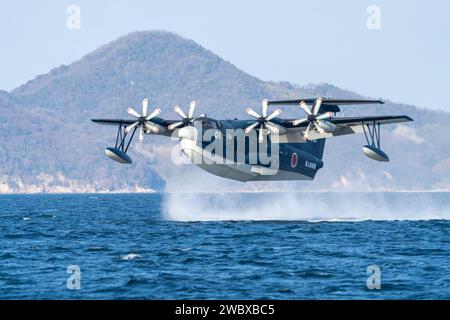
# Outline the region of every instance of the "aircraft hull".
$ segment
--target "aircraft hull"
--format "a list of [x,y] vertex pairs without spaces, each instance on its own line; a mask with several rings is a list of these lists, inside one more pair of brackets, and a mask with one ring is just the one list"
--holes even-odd
[[[271,159],[270,163],[262,163],[260,159],[251,152],[255,150],[248,144],[245,145],[245,151],[244,161],[238,161],[236,156],[237,146],[234,150],[233,156],[230,157],[226,152],[226,148],[218,152],[211,151],[210,144],[205,142],[200,142],[194,139],[193,127],[182,128],[180,136],[180,140],[182,152],[190,159],[192,163],[211,174],[225,178],[244,182],[251,181],[311,180],[313,180],[318,170],[324,166],[322,160],[305,150],[311,149],[311,144],[315,144],[318,142],[311,142],[293,145],[281,143],[275,146],[270,143],[264,146],[269,150],[258,150],[258,153],[263,152],[270,155]],[[257,161],[250,161],[252,154]]]

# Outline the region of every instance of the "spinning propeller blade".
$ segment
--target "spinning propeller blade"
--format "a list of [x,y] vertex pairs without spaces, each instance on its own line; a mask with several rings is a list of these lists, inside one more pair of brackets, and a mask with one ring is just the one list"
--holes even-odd
[[146,116],[145,120],[147,120],[148,121],[152,119],[161,113],[161,109],[158,108],[156,109],[151,113],[147,116]]
[[311,115],[311,112],[304,101],[303,100],[300,104],[300,107],[304,110],[307,115]]
[[168,128],[169,130],[173,130],[183,125],[184,123],[183,121],[179,121],[169,125]]
[[259,114],[250,108],[249,108],[246,110],[247,114],[248,114],[253,117],[258,119],[258,118],[262,117]]
[[324,113],[316,117],[316,120],[322,120],[330,118],[332,115],[332,113],[331,112],[327,112],[325,113]]
[[244,129],[244,131],[246,134],[250,132],[252,130],[257,126],[258,126],[259,123],[257,122],[254,123]]
[[268,129],[268,134],[272,134],[276,135],[280,133],[280,126],[275,124],[269,121],[281,115],[282,110],[278,109],[274,111],[268,116],[268,100],[264,99],[262,103],[262,116],[252,109],[250,108],[246,109],[247,114],[257,119],[257,121],[246,127],[243,131],[247,134],[259,126],[258,131],[259,129],[258,136],[258,142],[261,143],[264,141],[264,137],[265,129]]
[[268,107],[268,99],[264,99],[262,103],[262,115],[263,117],[267,117]]
[[278,127],[274,124],[270,122],[266,122],[265,125],[270,132],[270,133],[274,134],[278,134],[280,131]]
[[311,126],[311,121],[308,125],[304,135],[305,139],[308,140],[309,138],[309,133]]
[[148,115],[147,116],[148,106],[148,99],[143,99],[142,106],[142,115],[137,112],[134,108],[130,107],[127,109],[127,113],[137,118],[137,121],[130,125],[125,128],[125,132],[129,132],[137,126],[141,129],[139,131],[138,142],[142,142],[144,138],[145,130],[155,133],[159,132],[159,127],[155,124],[149,121],[161,113],[161,109],[157,108]]
[[259,130],[258,137],[258,142],[261,143],[264,141],[263,130],[262,125]]
[[153,132],[153,133],[157,133],[159,129],[158,128],[158,127],[149,122],[145,122],[144,125],[147,130]]
[[137,118],[141,117],[140,116],[140,115],[134,108],[130,107],[127,110],[128,114],[129,114]]
[[148,99],[144,98],[146,99],[143,99],[142,108],[142,115],[145,116],[147,115],[148,107]]
[[177,104],[174,108],[174,111],[183,119],[187,118],[186,114],[183,111]]
[[[180,106],[176,105],[173,110],[182,118],[182,121],[176,122],[169,125],[168,128],[170,130],[174,130],[182,126],[187,126],[192,124],[194,119],[194,114],[196,107],[196,102],[194,99],[190,104],[188,111],[188,115],[187,116],[183,110],[182,110]],[[204,116],[206,115],[202,115],[200,117]]]
[[312,109],[312,113],[313,115],[317,115],[320,109],[320,107],[322,103],[322,98],[320,97],[319,96],[316,100],[314,105]]
[[267,116],[263,116],[267,118],[264,120],[269,121],[279,116],[282,112],[280,109],[278,109],[274,111],[268,116],[266,117]]
[[138,142],[142,142],[144,138],[144,130],[142,124],[140,127],[139,133]]
[[307,141],[309,139],[309,135],[312,125],[318,132],[322,133],[331,133],[335,130],[336,126],[332,123],[325,120],[332,117],[332,112],[327,112],[319,115],[320,108],[322,103],[322,98],[318,97],[315,102],[314,107],[310,110],[304,101],[301,101],[300,104],[301,109],[307,114],[308,118],[302,118],[292,121],[292,125],[295,127],[305,123],[309,123],[304,133],[304,137]]
[[292,125],[295,126],[297,126],[308,121],[308,118],[304,118],[300,119],[292,121]]
[[125,128],[125,132],[129,133],[127,132],[129,132],[140,123],[138,122],[136,122],[130,125]]
[[188,116],[189,118],[193,118],[194,113],[196,106],[196,101],[192,101],[190,104],[189,110],[188,112]]

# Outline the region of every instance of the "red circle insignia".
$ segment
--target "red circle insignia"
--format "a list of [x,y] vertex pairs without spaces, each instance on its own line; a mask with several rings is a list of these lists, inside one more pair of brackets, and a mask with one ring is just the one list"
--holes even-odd
[[291,165],[293,168],[297,166],[298,161],[298,157],[296,153],[293,153],[291,157]]

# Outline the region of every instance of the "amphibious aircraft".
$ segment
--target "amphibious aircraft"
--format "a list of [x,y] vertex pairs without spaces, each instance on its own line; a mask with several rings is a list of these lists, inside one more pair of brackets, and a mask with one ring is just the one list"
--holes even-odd
[[[202,115],[195,118],[196,101],[191,101],[187,114],[177,105],[173,110],[180,116],[180,120],[167,120],[160,117],[161,109],[157,108],[148,114],[148,99],[143,100],[141,114],[130,106],[127,113],[136,119],[92,119],[93,123],[118,126],[114,147],[105,148],[105,155],[119,163],[130,164],[133,162],[127,153],[132,140],[138,129],[138,140],[142,141],[145,135],[149,134],[175,137],[180,142],[182,151],[194,164],[215,175],[239,181],[302,180],[313,180],[319,169],[323,167],[323,155],[326,139],[343,135],[363,133],[367,143],[363,148],[363,153],[373,160],[386,162],[390,159],[380,146],[381,142],[380,125],[414,121],[410,117],[403,115],[348,117],[335,117],[341,111],[340,106],[351,105],[384,104],[382,100],[372,100],[338,99],[317,97],[313,98],[278,101],[263,100],[261,114],[249,108],[245,112],[254,119],[246,120],[218,120]],[[296,105],[306,115],[298,119],[283,119],[279,117],[282,112],[280,108],[269,113],[269,106]]]

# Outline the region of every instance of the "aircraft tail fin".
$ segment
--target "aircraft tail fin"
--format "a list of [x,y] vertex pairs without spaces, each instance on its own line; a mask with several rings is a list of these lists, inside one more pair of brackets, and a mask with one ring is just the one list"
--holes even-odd
[[325,144],[326,139],[324,138],[325,139],[321,139],[313,140],[316,142],[308,143],[309,147],[307,151],[309,152],[319,159],[321,159],[322,160],[324,152]]

